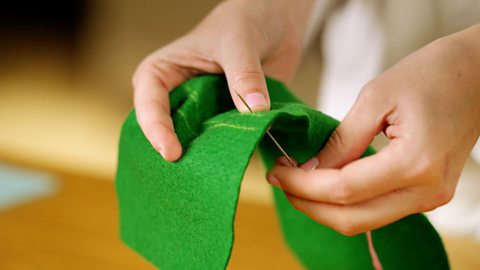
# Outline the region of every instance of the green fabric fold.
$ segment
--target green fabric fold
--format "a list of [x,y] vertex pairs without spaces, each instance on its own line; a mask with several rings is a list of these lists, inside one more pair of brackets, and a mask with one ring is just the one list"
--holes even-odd
[[[301,163],[316,154],[326,142],[329,136],[338,124],[336,120],[304,105],[280,82],[267,78],[272,107],[272,111],[252,114],[238,112],[231,101],[225,79],[221,76],[205,75],[190,80],[175,89],[170,95],[171,111],[176,131],[184,150],[183,158],[173,163],[167,162],[150,146],[137,123],[134,112],[129,115],[123,126],[120,142],[116,187],[119,199],[121,239],[160,269],[223,269],[227,266],[233,244],[233,228],[241,181],[252,154],[257,145],[267,168],[271,168],[275,158],[281,155],[268,138],[263,138],[266,129],[271,125],[271,131],[290,155]],[[299,260],[309,269],[373,269],[364,234],[351,237],[344,236],[315,222],[292,207],[279,189],[274,188],[275,204],[286,241]],[[439,236],[423,214],[416,214],[372,232],[373,240],[384,269],[449,269],[448,260]],[[372,154],[374,150],[370,149],[365,154]]]

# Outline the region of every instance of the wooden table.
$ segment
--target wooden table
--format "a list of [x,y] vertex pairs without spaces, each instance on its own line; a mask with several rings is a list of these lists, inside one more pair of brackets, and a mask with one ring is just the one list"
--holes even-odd
[[[113,182],[109,180],[91,179],[73,175],[61,174],[57,176],[61,185],[60,191],[57,195],[0,213],[0,270],[59,269],[103,269],[155,269],[152,265],[119,241],[117,205]],[[235,228],[236,240],[228,269],[302,269],[285,246],[281,237],[273,208],[263,205],[257,205],[240,200]],[[480,245],[466,239],[446,238],[446,244],[454,269],[480,269]]]
[[[51,270],[60,269],[103,269],[156,269],[152,265],[126,246],[119,240],[117,204],[113,181],[89,179],[71,175],[60,175],[59,180],[61,185],[60,192],[55,196],[41,200],[0,213],[0,270],[47,269]],[[273,210],[266,207],[260,207],[246,203],[241,203],[238,208],[236,228],[236,241],[229,268],[234,269],[301,269],[298,264],[283,244]]]

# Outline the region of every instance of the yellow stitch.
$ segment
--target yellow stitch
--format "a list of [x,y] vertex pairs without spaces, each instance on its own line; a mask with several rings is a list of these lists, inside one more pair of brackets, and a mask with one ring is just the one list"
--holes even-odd
[[205,122],[207,124],[213,124],[222,123],[224,122],[217,121],[210,119]]
[[190,97],[193,101],[198,103],[198,92],[194,91],[195,92],[190,93]]
[[[191,88],[187,88],[189,87],[186,88],[187,92],[191,92],[189,94],[189,101],[190,103],[194,103],[194,107],[195,106],[197,111],[200,110],[200,105],[198,101],[198,91],[191,90]],[[195,113],[197,121],[199,118],[199,114],[196,114]],[[186,119],[182,111],[182,116],[184,117],[185,121]],[[193,130],[190,127],[188,128],[191,130]]]
[[240,113],[241,116],[258,117],[261,117],[265,116],[265,113],[258,112],[256,113]]
[[184,86],[187,93],[189,93],[193,91],[195,90],[191,90],[193,89],[189,86]]
[[271,102],[272,105],[300,105],[299,103],[291,102]]
[[[192,92],[190,95],[190,97],[193,103],[194,103],[197,110],[197,112],[200,108],[200,105],[198,101],[198,92]],[[197,120],[198,118],[198,114],[196,114],[197,116]]]
[[250,131],[253,131],[257,130],[256,128],[243,126],[218,122],[219,123],[216,123],[211,126],[207,127],[209,129],[219,127],[227,127],[235,129]]
[[190,130],[192,134],[195,134],[194,130],[191,127],[188,120],[187,119],[184,113],[184,112],[179,109],[178,111],[177,109],[177,113],[179,113],[179,114],[184,120],[186,127]]

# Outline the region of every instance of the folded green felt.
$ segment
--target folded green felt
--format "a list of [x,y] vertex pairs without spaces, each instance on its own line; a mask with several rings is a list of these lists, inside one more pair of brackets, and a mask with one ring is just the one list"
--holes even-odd
[[[272,124],[272,132],[289,154],[301,162],[311,157],[319,151],[337,125],[337,121],[301,103],[283,84],[271,79],[267,79],[272,105],[272,111],[252,114],[239,112],[235,109],[228,92],[225,78],[221,76],[205,75],[191,80],[176,88],[170,95],[171,111],[176,131],[184,150],[183,158],[173,163],[167,162],[154,150],[144,136],[136,120],[134,112],[130,114],[123,126],[120,142],[116,187],[119,199],[121,238],[131,247],[161,269],[224,269],[228,263],[234,239],[233,230],[236,207],[242,178],[253,152],[257,145],[267,168],[273,167],[274,159],[280,155],[264,132]],[[274,188],[274,197],[279,218],[286,241],[299,260],[309,269],[373,269],[366,240],[364,234],[351,237],[344,236],[312,220],[292,207],[279,189]],[[374,244],[384,269],[449,269],[448,260],[439,236],[423,214],[415,214],[372,232]],[[366,154],[374,153],[370,148]],[[264,258],[272,261],[276,258]]]

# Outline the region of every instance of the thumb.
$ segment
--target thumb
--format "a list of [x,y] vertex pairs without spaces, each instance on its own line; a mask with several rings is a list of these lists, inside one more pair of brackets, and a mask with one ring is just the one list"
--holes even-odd
[[387,115],[384,104],[373,100],[372,95],[363,93],[362,91],[352,107],[343,120],[332,134],[324,147],[317,156],[319,167],[326,168],[340,168],[354,160],[358,159],[364,152],[377,134],[382,131],[386,124],[385,119]]
[[245,112],[249,111],[237,94],[238,93],[245,101],[253,111],[265,111],[270,109],[270,101],[267,89],[264,72],[263,72],[259,55],[251,45],[245,44],[240,44],[235,46],[238,49],[232,50],[231,48],[226,49],[219,62],[225,73],[232,98],[236,107],[240,111]]

